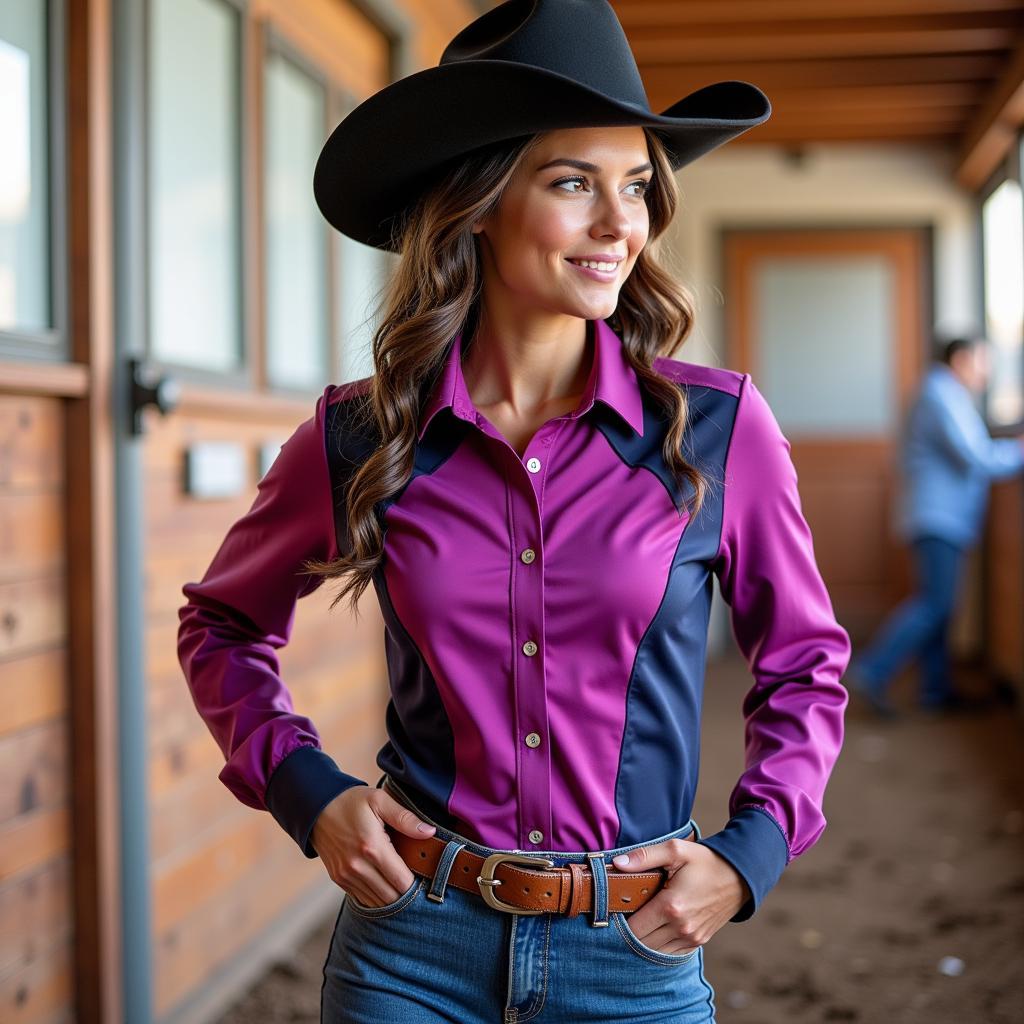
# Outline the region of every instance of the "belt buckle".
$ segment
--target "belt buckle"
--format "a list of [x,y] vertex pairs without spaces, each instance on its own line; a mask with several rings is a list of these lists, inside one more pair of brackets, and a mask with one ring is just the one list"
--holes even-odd
[[549,859],[509,853],[494,853],[485,858],[481,871],[476,880],[482,897],[488,905],[503,912],[530,915],[542,914],[544,910],[521,908],[504,902],[497,897],[495,890],[502,882],[494,877],[494,870],[498,864],[506,861],[528,865],[540,865],[546,868],[554,868],[554,862]]

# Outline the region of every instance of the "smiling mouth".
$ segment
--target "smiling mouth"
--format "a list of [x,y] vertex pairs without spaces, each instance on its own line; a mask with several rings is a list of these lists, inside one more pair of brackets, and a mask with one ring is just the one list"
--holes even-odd
[[574,265],[597,270],[607,273],[617,270],[622,260],[611,261],[591,260],[571,258],[566,258],[568,262],[573,263]]
[[[605,282],[613,282],[617,277],[621,260],[613,264],[598,260],[599,266],[591,265],[567,257],[566,261],[575,267],[578,271],[594,280]],[[592,263],[596,261],[586,261]]]

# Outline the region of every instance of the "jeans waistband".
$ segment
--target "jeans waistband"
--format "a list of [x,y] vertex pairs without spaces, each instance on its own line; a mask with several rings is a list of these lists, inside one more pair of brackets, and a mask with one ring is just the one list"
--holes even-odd
[[424,821],[435,826],[435,837],[447,841],[454,839],[482,857],[495,853],[514,853],[544,857],[554,860],[558,866],[571,862],[588,863],[588,858],[591,853],[601,854],[604,861],[609,862],[614,857],[638,848],[656,844],[675,838],[683,838],[694,832],[699,841],[701,833],[696,821],[691,817],[683,826],[658,837],[614,848],[590,851],[564,851],[560,850],[496,848],[478,843],[440,824],[421,811],[414,800],[387,772],[378,780],[377,788],[381,788],[386,782],[388,792],[404,803]]

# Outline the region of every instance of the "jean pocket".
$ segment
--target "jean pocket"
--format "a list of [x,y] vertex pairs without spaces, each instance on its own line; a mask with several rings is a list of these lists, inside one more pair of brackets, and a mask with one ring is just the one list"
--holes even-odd
[[611,917],[615,927],[618,931],[626,947],[638,957],[662,966],[675,966],[685,964],[692,960],[700,950],[699,946],[689,951],[682,953],[669,953],[651,948],[642,942],[633,931],[624,912],[612,912]]
[[345,902],[349,905],[353,912],[363,917],[374,918],[392,916],[402,911],[415,901],[424,881],[424,877],[414,873],[414,879],[410,886],[394,901],[378,906],[363,905],[350,895],[346,894]]

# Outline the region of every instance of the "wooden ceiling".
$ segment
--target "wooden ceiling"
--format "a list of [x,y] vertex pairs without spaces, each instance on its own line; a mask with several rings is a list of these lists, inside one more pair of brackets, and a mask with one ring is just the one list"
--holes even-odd
[[661,111],[694,90],[713,81],[736,78],[755,83],[767,93],[774,109],[770,119],[729,145],[880,142],[911,143],[949,148],[956,154],[957,180],[967,188],[977,188],[1002,159],[1024,119],[1024,0],[611,0],[637,59],[653,111]]

